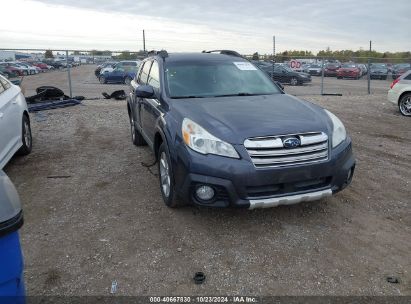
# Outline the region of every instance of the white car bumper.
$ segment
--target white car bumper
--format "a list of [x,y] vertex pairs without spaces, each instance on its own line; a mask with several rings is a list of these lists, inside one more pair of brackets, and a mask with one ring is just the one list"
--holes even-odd
[[387,98],[389,102],[394,103],[392,104],[398,105],[398,102],[399,94],[391,89],[388,92]]

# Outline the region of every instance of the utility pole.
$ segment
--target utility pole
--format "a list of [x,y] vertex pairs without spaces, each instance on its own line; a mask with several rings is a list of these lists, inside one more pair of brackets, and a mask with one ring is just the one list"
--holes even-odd
[[370,68],[371,64],[370,63],[371,61],[370,56],[371,58],[372,46],[372,42],[370,39],[369,46],[369,56],[367,64],[367,91],[370,96],[371,92],[371,88],[370,90],[371,80],[371,75]]
[[143,47],[144,53],[146,56],[146,52],[145,37],[145,30],[143,30]]
[[370,39],[369,50],[371,56],[372,48],[372,42]]

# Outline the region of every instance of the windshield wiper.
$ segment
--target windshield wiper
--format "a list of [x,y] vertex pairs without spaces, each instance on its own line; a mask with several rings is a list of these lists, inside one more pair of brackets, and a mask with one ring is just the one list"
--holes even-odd
[[241,93],[229,94],[215,95],[212,97],[222,97],[239,96],[249,96],[264,95],[262,94],[255,94],[243,92],[239,92]]
[[170,97],[173,99],[182,99],[197,98],[205,98],[205,96],[187,95],[189,96],[180,96]]

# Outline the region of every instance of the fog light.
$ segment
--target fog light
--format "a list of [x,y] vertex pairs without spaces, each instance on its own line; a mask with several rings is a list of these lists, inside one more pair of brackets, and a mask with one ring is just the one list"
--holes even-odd
[[215,193],[214,189],[211,187],[206,185],[202,185],[196,188],[196,196],[201,200],[206,201],[210,200],[214,197]]

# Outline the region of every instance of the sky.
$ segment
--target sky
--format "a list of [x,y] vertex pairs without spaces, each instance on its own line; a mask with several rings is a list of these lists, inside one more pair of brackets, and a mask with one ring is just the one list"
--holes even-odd
[[272,53],[273,49],[272,37],[276,35],[276,53],[286,50],[309,50],[315,53],[328,47],[332,50],[345,49],[369,49],[369,40],[373,40],[373,49],[379,51],[411,51],[411,31],[410,26],[411,4],[409,0],[388,1],[384,0],[321,0],[301,1],[279,0],[179,0],[26,0],[2,0],[2,15],[0,25],[0,48],[40,48],[80,50],[126,50],[135,51],[143,49],[142,30],[146,31],[146,49],[166,49],[171,52],[211,50],[212,49],[232,49],[244,54],[251,54],[257,51],[261,54]]

